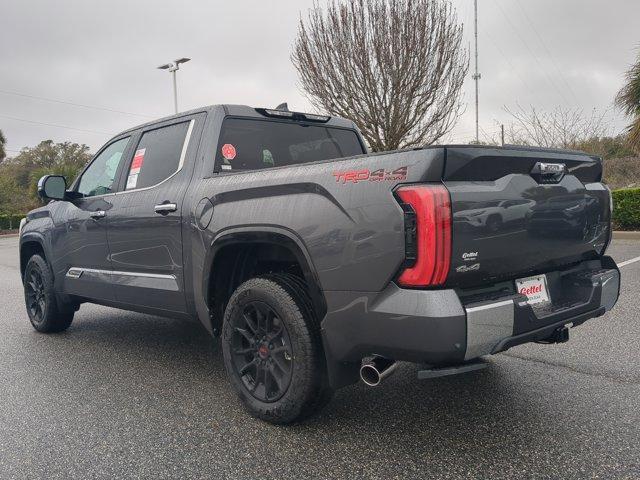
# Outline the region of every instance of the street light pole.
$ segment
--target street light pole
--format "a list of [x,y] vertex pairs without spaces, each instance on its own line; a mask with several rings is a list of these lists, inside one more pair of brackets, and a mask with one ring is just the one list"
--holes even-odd
[[177,69],[172,71],[173,83],[174,103],[174,109],[175,113],[178,113],[178,109],[177,90],[177,74],[176,76]]
[[475,82],[475,102],[476,144],[479,144],[479,80],[481,79],[481,75],[478,70],[478,9],[477,0],[474,0],[474,26],[475,48],[475,72],[472,77]]
[[187,58],[181,58],[169,63],[156,67],[159,69],[167,70],[172,73],[173,86],[174,100],[174,110],[177,115],[178,112],[178,107],[177,84],[177,76],[176,72],[180,69],[180,64],[188,62],[191,59]]

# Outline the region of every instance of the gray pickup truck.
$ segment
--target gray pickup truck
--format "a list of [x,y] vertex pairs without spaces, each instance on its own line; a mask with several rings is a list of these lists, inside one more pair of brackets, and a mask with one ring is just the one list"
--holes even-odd
[[20,260],[28,315],[35,330],[48,333],[67,329],[81,304],[87,302],[157,315],[199,321],[212,336],[220,336],[228,380],[252,415],[276,423],[289,423],[308,416],[328,402],[334,390],[361,380],[375,386],[391,373],[398,361],[418,363],[420,379],[476,370],[485,364],[480,358],[526,342],[554,343],[568,340],[568,330],[613,308],[619,293],[619,270],[605,252],[611,237],[611,195],[602,181],[602,161],[580,152],[511,147],[437,146],[385,153],[369,153],[358,130],[350,120],[287,111],[224,105],[197,109],[130,129],[109,140],[69,187],[62,176],[44,176],[37,187],[47,205],[30,212],[21,225]]

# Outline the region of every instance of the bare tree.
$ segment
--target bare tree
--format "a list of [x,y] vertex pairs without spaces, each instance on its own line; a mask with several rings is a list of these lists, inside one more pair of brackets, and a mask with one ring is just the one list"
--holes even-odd
[[528,110],[518,105],[514,111],[504,106],[505,111],[511,116],[512,122],[508,124],[505,133],[508,143],[512,144],[529,145],[551,148],[575,148],[579,145],[591,139],[603,137],[609,133],[604,118],[606,112],[599,113],[593,109],[590,114],[585,114],[582,109],[558,108],[548,112],[538,110],[532,105]]
[[462,46],[462,25],[458,23],[455,11],[448,0],[330,0],[325,13],[317,5],[310,12],[306,22],[301,19],[291,58],[299,74],[302,87],[315,107],[333,114],[350,118],[360,127],[370,147],[377,151],[432,144],[452,129],[462,110],[460,95],[469,64],[468,50]]

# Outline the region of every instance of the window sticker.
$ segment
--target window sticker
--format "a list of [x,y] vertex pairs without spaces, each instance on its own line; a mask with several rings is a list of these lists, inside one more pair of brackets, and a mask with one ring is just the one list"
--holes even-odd
[[131,175],[135,175],[139,174],[141,168],[144,162],[144,156],[147,148],[143,148],[136,151],[132,162],[129,174]]
[[127,180],[126,187],[127,190],[131,189],[136,188],[139,174],[142,166],[144,162],[144,156],[147,148],[143,148],[136,151],[132,162]]
[[227,160],[234,160],[237,154],[235,146],[231,144],[226,144],[224,145],[223,145],[221,150],[223,157]]
[[126,189],[128,190],[136,187],[138,178],[138,174],[134,174],[136,175],[129,175],[127,179]]

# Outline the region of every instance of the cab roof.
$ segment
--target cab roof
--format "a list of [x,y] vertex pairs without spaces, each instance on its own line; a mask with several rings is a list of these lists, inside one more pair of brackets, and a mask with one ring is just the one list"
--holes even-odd
[[[226,104],[220,104],[201,107],[169,116],[159,118],[136,126],[123,131],[119,135],[143,128],[175,119],[199,113],[220,113],[225,116],[267,119],[282,121],[290,121],[314,124],[326,125],[357,130],[357,127],[353,121],[338,117],[329,117],[328,121],[324,122],[319,122],[306,121],[303,119],[295,119],[277,118],[260,113],[260,110],[276,110],[266,108],[252,107],[244,105]],[[293,112],[297,114],[302,112]]]

